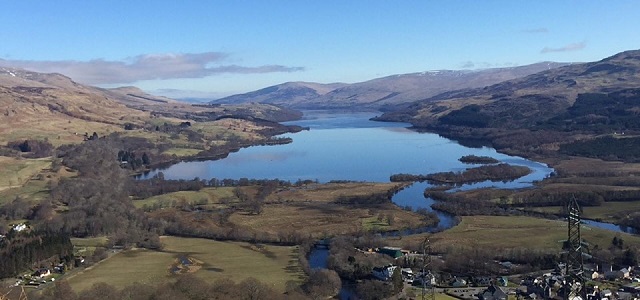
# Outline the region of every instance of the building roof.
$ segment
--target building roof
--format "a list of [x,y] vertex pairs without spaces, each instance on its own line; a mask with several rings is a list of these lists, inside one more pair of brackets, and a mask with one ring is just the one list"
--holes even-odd
[[507,299],[507,295],[503,290],[498,287],[494,285],[490,285],[486,290],[482,292],[479,296],[481,300],[505,300]]

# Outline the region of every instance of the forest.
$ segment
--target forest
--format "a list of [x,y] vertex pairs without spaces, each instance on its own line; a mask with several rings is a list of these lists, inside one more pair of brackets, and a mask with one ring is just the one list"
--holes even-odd
[[68,235],[63,233],[40,231],[32,231],[28,230],[20,231],[12,230],[5,236],[0,239],[0,278],[3,278],[15,276],[26,269],[32,268],[47,267],[54,263],[62,262],[67,265],[73,264],[73,246]]
[[640,89],[628,89],[609,93],[590,93],[580,94],[572,106],[568,108],[566,112],[550,119],[539,127],[553,128],[565,131],[586,131],[600,134],[605,133],[630,131],[631,132],[636,131],[640,129],[640,118],[638,118],[638,106],[640,102]]
[[590,157],[613,161],[636,162],[640,162],[640,138],[636,137],[612,136],[607,136],[590,140],[578,141],[560,146],[559,152],[568,155]]

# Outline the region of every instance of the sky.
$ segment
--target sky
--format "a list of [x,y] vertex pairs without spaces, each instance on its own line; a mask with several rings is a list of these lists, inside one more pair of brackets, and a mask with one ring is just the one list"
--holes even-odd
[[40,72],[56,72],[69,76],[77,82],[104,87],[136,86],[151,93],[173,97],[201,97],[213,99],[237,93],[243,93],[290,81],[306,81],[324,83],[342,82],[353,83],[390,75],[436,70],[476,69],[524,65],[543,61],[572,62],[596,61],[626,50],[640,49],[640,1],[631,0],[609,1],[460,1],[456,0],[380,1],[286,0],[172,1],[65,1],[18,0],[0,2],[0,66],[18,67]]

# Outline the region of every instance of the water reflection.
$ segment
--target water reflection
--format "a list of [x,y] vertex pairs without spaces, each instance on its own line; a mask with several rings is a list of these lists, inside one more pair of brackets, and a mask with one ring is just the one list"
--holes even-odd
[[589,227],[589,226],[599,228],[616,232],[626,233],[633,234],[639,234],[638,230],[634,228],[622,225],[620,225],[609,223],[601,222],[593,220],[582,220],[582,223]]
[[285,145],[249,147],[230,154],[227,158],[215,161],[182,162],[163,170],[154,170],[141,178],[149,178],[162,171],[166,179],[183,179],[188,180],[197,177],[204,179],[216,178],[225,179],[253,178],[258,179],[276,178],[293,182],[302,179],[317,180],[324,183],[333,180],[346,180],[380,182],[388,182],[390,175],[397,173],[425,174],[448,171],[461,171],[471,166],[458,162],[459,157],[466,155],[489,156],[508,163],[527,166],[533,169],[531,174],[512,182],[504,183],[494,183],[488,182],[471,185],[462,185],[461,189],[491,186],[503,188],[513,188],[530,186],[532,181],[544,179],[553,170],[546,165],[498,153],[492,148],[469,148],[435,134],[415,132],[406,128],[409,124],[376,122],[368,120],[374,113],[332,114],[320,113],[307,114],[306,119],[289,123],[312,128],[311,130],[287,135],[293,139],[293,143]]

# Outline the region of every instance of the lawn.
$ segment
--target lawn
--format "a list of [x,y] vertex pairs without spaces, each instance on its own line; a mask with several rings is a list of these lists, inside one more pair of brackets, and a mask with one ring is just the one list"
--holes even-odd
[[89,256],[93,254],[97,247],[106,247],[108,241],[107,237],[94,237],[92,238],[71,238],[71,241],[74,247],[74,255]]
[[239,282],[249,277],[253,277],[284,293],[286,281],[296,281],[301,282],[305,276],[298,264],[297,257],[298,248],[294,246],[253,245],[248,243],[232,242],[223,242],[205,239],[170,237],[162,237],[162,241],[165,246],[162,251],[155,251],[143,249],[128,250],[117,254],[98,264],[81,272],[69,279],[70,284],[74,290],[79,291],[85,289],[98,282],[105,282],[119,288],[127,286],[137,282],[154,284],[166,280],[172,280],[181,274],[171,274],[170,269],[176,265],[179,258],[190,258],[195,262],[191,270],[195,275],[211,283],[220,278],[227,278]]

